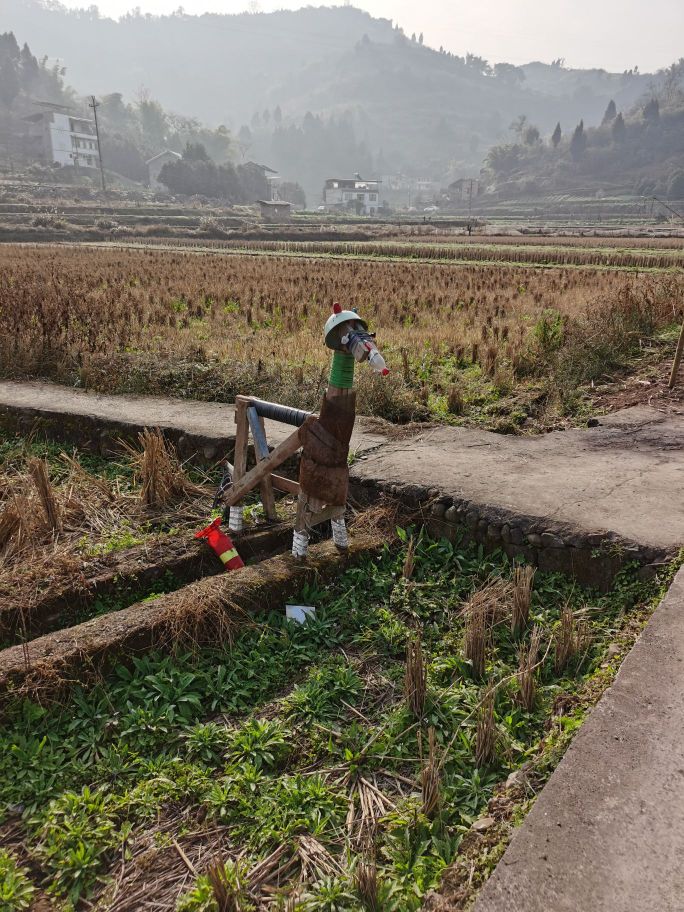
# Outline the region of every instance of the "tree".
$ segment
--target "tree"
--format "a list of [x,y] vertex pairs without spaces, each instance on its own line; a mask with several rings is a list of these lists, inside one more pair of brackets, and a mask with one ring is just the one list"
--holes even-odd
[[19,94],[20,86],[18,77],[15,68],[10,59],[5,59],[0,64],[0,98],[7,110],[9,112],[15,100]]
[[418,39],[419,44],[422,46],[424,42],[424,37],[422,32],[421,32]]
[[585,133],[583,120],[581,120],[575,129],[570,144],[570,150],[572,158],[577,161],[582,157],[586,149],[587,143],[587,138]]
[[187,142],[184,150],[182,156],[185,161],[192,162],[207,162],[211,161],[205,147],[202,143],[195,143]]
[[604,114],[602,121],[602,126],[607,126],[613,122],[617,114],[616,104],[615,104],[614,100],[611,100],[608,105]]
[[295,182],[283,182],[278,189],[278,194],[281,200],[289,202],[296,207],[302,209],[306,208],[306,197],[303,189],[299,183]]
[[274,109],[273,116],[274,123],[278,126],[282,123],[282,113],[280,105],[279,105]]
[[20,53],[20,80],[22,88],[25,92],[29,92],[36,83],[40,74],[40,68],[37,59],[32,54],[27,44],[25,43]]
[[559,121],[555,128],[551,137],[551,141],[554,149],[557,149],[561,141],[562,137],[561,125]]
[[646,104],[643,109],[642,114],[644,121],[650,124],[657,124],[660,118],[660,108],[658,98],[651,98]]
[[525,130],[523,136],[524,144],[528,146],[534,146],[540,141],[540,131],[535,125],[528,125]]
[[528,120],[526,114],[521,114],[510,123],[509,128],[515,135],[519,141],[521,141],[528,125]]
[[143,138],[149,149],[156,151],[165,145],[168,125],[167,116],[160,104],[150,99],[146,92],[141,92],[138,104],[138,110]]
[[611,130],[613,139],[614,142],[618,144],[624,142],[626,134],[626,127],[622,113],[619,113],[613,122]]
[[525,73],[523,69],[508,63],[496,63],[493,69],[494,74],[496,78],[513,87],[521,85],[525,78]]

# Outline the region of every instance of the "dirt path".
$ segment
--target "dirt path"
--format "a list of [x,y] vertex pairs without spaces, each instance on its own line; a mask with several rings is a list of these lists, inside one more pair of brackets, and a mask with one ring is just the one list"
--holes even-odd
[[[589,532],[606,531],[647,546],[670,550],[684,543],[684,411],[675,408],[665,411],[641,405],[602,418],[598,427],[552,433],[537,437],[517,437],[459,428],[436,428],[395,439],[378,432],[377,424],[359,419],[350,448],[357,458],[352,468],[352,482],[402,486],[421,485],[458,500],[544,520],[551,524],[567,524]],[[235,414],[232,405],[155,397],[98,395],[48,383],[0,381],[0,423],[27,431],[35,424],[67,442],[89,444],[99,435],[111,439],[127,431],[131,435],[144,426],[159,426],[180,443],[183,456],[202,449],[207,459],[220,458],[233,447]],[[267,421],[268,439],[274,446],[291,431],[288,427]]]

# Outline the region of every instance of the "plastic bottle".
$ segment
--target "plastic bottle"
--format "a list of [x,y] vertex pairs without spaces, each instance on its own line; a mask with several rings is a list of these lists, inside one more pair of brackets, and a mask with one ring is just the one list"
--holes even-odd
[[342,342],[358,363],[368,359],[370,365],[375,372],[385,376],[390,373],[383,358],[374,343],[368,336],[368,334],[352,330],[347,335],[342,338]]

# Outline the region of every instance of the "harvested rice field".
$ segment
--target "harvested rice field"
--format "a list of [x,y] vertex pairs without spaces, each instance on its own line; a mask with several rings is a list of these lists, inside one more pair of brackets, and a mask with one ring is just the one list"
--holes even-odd
[[[293,257],[255,247],[252,255],[208,250],[3,245],[0,251],[0,372],[7,378],[42,377],[100,392],[168,394],[184,398],[229,401],[242,392],[308,409],[317,408],[325,384],[329,359],[319,334],[334,300],[357,308],[376,331],[391,372],[387,379],[358,371],[358,412],[395,422],[432,421],[480,426],[508,433],[527,433],[585,421],[590,414],[611,409],[625,391],[667,400],[666,370],[674,352],[682,315],[681,249],[664,246],[645,250],[645,256],[674,258],[666,271],[602,269],[593,260],[609,255],[603,245],[566,246],[562,261],[545,265],[526,262],[530,249],[545,257],[554,253],[550,245],[501,245],[500,250],[523,257],[522,263],[450,260],[424,262],[410,258],[376,261],[343,254],[328,259],[308,248]],[[588,261],[580,270],[574,260],[587,254]]]
[[[162,649],[123,651],[98,673],[50,694],[19,688],[2,695],[3,728],[0,734],[0,895],[6,909],[211,912],[227,910],[418,910],[445,879],[464,909],[493,868],[585,716],[614,676],[671,574],[665,566],[657,579],[641,582],[635,566],[622,571],[606,594],[585,590],[566,577],[542,573],[476,546],[431,540],[415,526],[397,525],[396,512],[377,509],[359,517],[358,527],[383,531],[370,550],[331,579],[314,573],[290,601],[317,608],[305,625],[286,620],[283,601],[226,611],[230,622],[213,628],[211,642],[178,637]],[[137,449],[108,460],[61,452],[52,445],[15,438],[3,441],[3,603],[20,602],[32,589],[56,588],[125,553],[154,541],[188,541],[210,513],[212,486],[148,435]],[[175,578],[151,586],[151,607],[170,591],[199,593]],[[81,618],[57,610],[52,622],[67,634]],[[142,594],[129,592],[101,610],[113,613]]]
[[[221,467],[205,471],[180,463],[171,445],[157,432],[144,431],[137,447],[121,443],[118,454],[108,459],[77,451],[68,452],[47,441],[17,437],[0,437],[0,646],[27,642],[43,634],[113,611],[135,602],[154,599],[193,580],[219,572],[222,567],[210,551],[193,537],[216,512],[211,508]],[[246,559],[255,559],[285,547],[289,534],[292,504],[282,499],[278,506],[280,522],[266,523],[260,503],[246,504],[246,532],[240,545]]]

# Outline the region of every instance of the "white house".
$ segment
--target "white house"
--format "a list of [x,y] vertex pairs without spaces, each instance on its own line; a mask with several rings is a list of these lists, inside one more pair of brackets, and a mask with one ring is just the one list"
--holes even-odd
[[326,180],[323,195],[323,200],[325,208],[331,211],[344,211],[351,210],[358,214],[376,216],[379,206],[379,191],[380,181],[361,179],[360,174],[352,179],[345,179],[333,178]]
[[47,109],[24,118],[30,125],[29,130],[30,136],[40,141],[38,145],[42,147],[42,156],[47,162],[61,165],[96,169],[100,166],[99,150],[94,120],[70,114],[70,109],[55,105],[43,105]]
[[148,171],[148,179],[150,188],[157,190],[163,191],[167,189],[159,180],[159,175],[165,164],[180,160],[183,157],[178,153],[167,149],[154,156],[146,162]]

